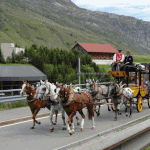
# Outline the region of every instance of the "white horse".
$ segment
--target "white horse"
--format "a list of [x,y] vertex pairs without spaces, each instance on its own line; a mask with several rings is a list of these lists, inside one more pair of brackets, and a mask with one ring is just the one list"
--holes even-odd
[[111,83],[111,85],[109,87],[109,93],[108,95],[112,97],[112,100],[114,104],[115,108],[115,116],[114,120],[117,120],[117,110],[118,112],[123,104],[125,105],[125,110],[126,116],[128,116],[127,109],[127,101],[131,102],[130,103],[130,113],[129,117],[131,117],[132,113],[132,104],[133,96],[133,92],[130,88],[126,87],[124,88],[122,84],[122,82],[119,84],[115,83]]
[[[52,131],[54,130],[52,121],[53,115],[54,112],[57,111],[61,111],[62,113],[63,125],[64,125],[62,129],[65,130],[66,130],[65,116],[65,112],[62,105],[60,104],[60,100],[58,96],[58,95],[60,88],[56,88],[56,86],[55,85],[50,83],[50,82],[47,81],[49,80],[45,80],[45,82],[41,81],[43,80],[40,80],[41,84],[46,86],[46,90],[45,95],[50,94],[50,99],[49,99],[51,103],[51,107],[50,120],[50,130]],[[77,125],[80,125],[80,122],[78,117],[76,116],[77,121]],[[56,125],[57,121],[57,117],[56,117],[54,125]],[[74,92],[81,90],[80,88],[76,88],[76,91]],[[73,123],[72,126],[74,127]]]
[[57,121],[57,114],[56,117],[54,124],[53,121],[53,116],[54,112],[58,111],[56,112],[60,111],[62,112],[63,126],[62,130],[66,130],[65,116],[65,112],[61,104],[59,103],[57,103],[58,91],[59,93],[58,89],[56,92],[56,86],[53,84],[52,84],[46,80],[44,83],[41,79],[40,81],[42,86],[43,85],[46,86],[45,97],[48,93],[50,95],[49,99],[49,103],[51,104],[50,121],[50,131],[53,132],[54,130],[53,124],[54,125],[56,125]]

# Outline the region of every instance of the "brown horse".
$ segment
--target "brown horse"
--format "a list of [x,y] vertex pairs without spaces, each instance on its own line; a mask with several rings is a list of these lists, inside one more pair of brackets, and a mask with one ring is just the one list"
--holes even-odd
[[41,100],[33,98],[35,97],[36,90],[27,82],[23,81],[21,82],[23,82],[22,89],[20,93],[20,95],[23,95],[26,91],[27,95],[27,101],[31,111],[33,115],[33,127],[32,125],[31,129],[34,129],[35,123],[36,122],[37,124],[41,124],[41,122],[38,122],[35,118],[37,114],[40,110],[41,108],[46,107],[50,110],[51,106],[50,108],[50,105],[48,105],[46,100]]
[[[60,96],[61,102],[65,111],[66,112],[68,116],[67,123],[67,130],[68,130],[70,135],[72,135],[74,131],[74,129],[71,131],[70,127],[69,126],[70,120],[71,122],[73,121],[73,117],[75,116],[77,111],[81,114],[82,118],[81,127],[81,132],[84,128],[84,122],[85,116],[82,111],[83,108],[87,107],[88,112],[88,116],[89,120],[93,120],[93,124],[92,129],[95,129],[94,116],[94,112],[93,105],[94,101],[92,97],[88,92],[84,92],[72,93],[72,88],[68,89],[67,87],[63,85],[57,84],[57,88],[61,88],[60,89],[58,96]],[[72,122],[72,127],[73,129],[74,127]]]

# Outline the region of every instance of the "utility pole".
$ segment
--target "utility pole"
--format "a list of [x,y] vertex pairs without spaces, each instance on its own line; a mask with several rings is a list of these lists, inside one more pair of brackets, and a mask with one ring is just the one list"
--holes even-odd
[[81,82],[81,76],[80,63],[80,58],[78,58],[78,83],[80,86]]

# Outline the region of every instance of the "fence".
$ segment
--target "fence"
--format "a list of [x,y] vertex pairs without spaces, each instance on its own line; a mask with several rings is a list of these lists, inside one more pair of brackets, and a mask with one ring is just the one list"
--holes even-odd
[[[9,102],[22,100],[26,100],[26,97],[27,95],[20,96],[19,94],[21,90],[22,89],[11,89],[7,90],[0,90],[0,103]],[[19,95],[14,95],[14,92],[17,92],[18,94]],[[8,95],[12,95],[13,96],[8,96]],[[9,93],[11,94],[8,94]]]

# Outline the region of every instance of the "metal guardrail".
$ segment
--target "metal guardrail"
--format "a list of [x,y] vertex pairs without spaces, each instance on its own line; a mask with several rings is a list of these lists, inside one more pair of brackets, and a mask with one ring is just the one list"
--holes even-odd
[[7,92],[11,92],[10,93],[18,91],[18,92],[22,90],[20,89],[10,89],[8,90],[0,90],[0,103],[9,102],[15,101],[26,100],[26,96],[28,95],[22,95],[24,96],[18,95],[8,96],[7,97],[5,93]]
[[[6,92],[7,93],[11,92],[9,93],[18,92],[16,91],[20,92],[22,90],[20,89],[10,89],[6,90],[0,90],[0,103],[9,102],[22,100],[26,100],[26,96],[28,95],[19,96],[21,95],[13,95],[12,93],[12,96],[7,96]],[[81,89],[82,92],[87,91],[86,84],[74,84],[76,85],[71,85],[77,87],[80,86],[84,86],[86,87]],[[110,84],[110,82],[104,82],[100,83],[96,83],[99,85],[106,84]],[[67,87],[70,86],[70,85],[67,85]]]

